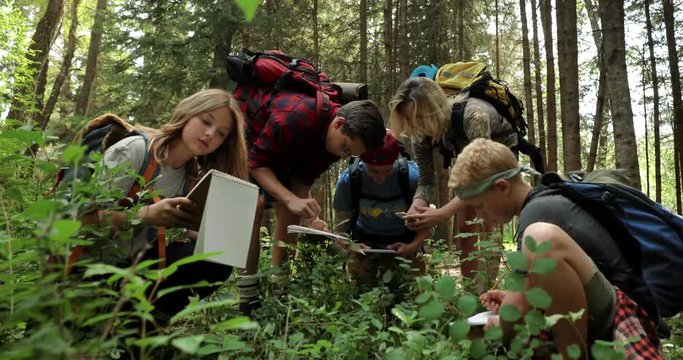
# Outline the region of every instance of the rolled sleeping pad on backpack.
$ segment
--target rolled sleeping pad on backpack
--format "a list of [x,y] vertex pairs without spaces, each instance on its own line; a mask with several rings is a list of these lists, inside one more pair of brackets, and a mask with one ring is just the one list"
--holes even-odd
[[421,65],[416,68],[411,72],[410,77],[426,77],[430,79],[434,80],[438,69],[435,65],[431,64],[433,65]]
[[332,82],[333,86],[337,88],[337,89],[341,96],[339,96],[341,104],[345,104],[352,101],[359,100],[364,100],[368,99],[369,94],[367,84],[362,83],[340,82]]

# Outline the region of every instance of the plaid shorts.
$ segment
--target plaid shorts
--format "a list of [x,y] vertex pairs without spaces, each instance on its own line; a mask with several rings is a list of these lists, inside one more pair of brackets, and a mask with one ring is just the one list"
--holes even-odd
[[[641,359],[646,360],[659,360],[664,358],[658,349],[659,340],[655,333],[656,325],[653,320],[649,317],[645,310],[618,288],[614,286],[616,294],[616,307],[613,330],[613,341],[624,343],[625,352],[624,359],[631,360]],[[546,347],[541,347],[534,356],[534,359],[550,359],[550,354],[556,350]],[[552,332],[549,330],[544,330],[538,336],[533,337],[542,341],[552,341]],[[639,340],[629,342],[627,340],[633,338],[639,338]]]

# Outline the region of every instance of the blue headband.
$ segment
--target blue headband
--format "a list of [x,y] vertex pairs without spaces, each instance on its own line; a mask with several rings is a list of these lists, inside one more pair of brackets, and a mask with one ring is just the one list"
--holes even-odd
[[526,166],[520,166],[492,175],[487,178],[457,190],[456,191],[457,196],[461,199],[466,199],[481,194],[491,188],[496,181],[502,179],[510,179],[520,173],[525,172],[534,175],[541,175],[537,171]]

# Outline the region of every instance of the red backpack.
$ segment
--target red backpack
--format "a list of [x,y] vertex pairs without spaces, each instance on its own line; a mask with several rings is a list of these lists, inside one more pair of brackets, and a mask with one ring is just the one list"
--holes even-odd
[[[278,50],[272,50],[260,52],[253,52],[244,48],[241,53],[231,53],[226,60],[226,69],[229,77],[238,84],[233,93],[234,97],[240,100],[248,123],[262,111],[267,111],[272,106],[272,101],[280,90],[285,89],[293,90],[316,98],[316,113],[321,116],[327,116],[330,108],[330,102],[339,103],[340,88],[331,83],[325,73],[317,69],[311,62],[306,59],[286,54]],[[272,89],[270,100],[266,102],[255,101],[254,96],[259,96],[255,88]]]

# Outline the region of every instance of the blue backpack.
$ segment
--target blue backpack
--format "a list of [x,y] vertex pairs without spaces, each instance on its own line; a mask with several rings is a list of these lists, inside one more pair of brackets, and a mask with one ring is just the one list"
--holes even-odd
[[683,269],[683,217],[676,215],[638,190],[621,183],[620,178],[612,182],[610,176],[604,176],[610,171],[602,171],[602,178],[597,177],[592,180],[575,174],[561,178],[553,173],[544,175],[542,179],[543,185],[560,191],[562,195],[579,205],[605,227],[614,238],[627,261],[636,269],[640,269],[644,280],[662,317],[671,317],[683,310],[683,278],[675,275]]
[[410,187],[408,157],[400,153],[395,163],[398,168],[397,177],[398,175],[398,182],[401,192],[400,196],[386,198],[370,194],[362,193],[362,176],[359,168],[360,158],[350,158],[350,163],[348,171],[350,179],[352,203],[353,207],[352,215],[350,219],[351,226],[349,232],[353,232],[356,226],[360,213],[360,203],[361,197],[381,202],[395,200],[399,198],[403,199],[408,209],[411,206],[413,198],[414,192],[412,192]]

